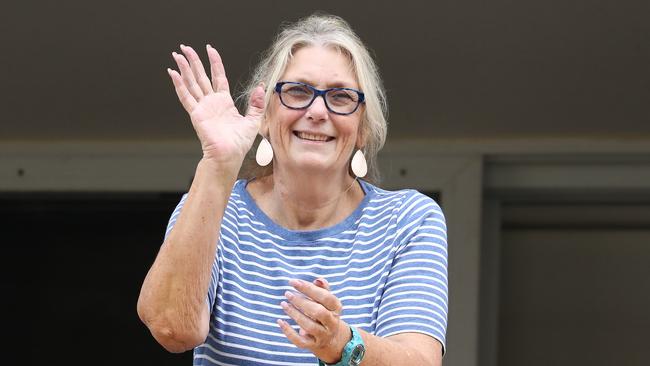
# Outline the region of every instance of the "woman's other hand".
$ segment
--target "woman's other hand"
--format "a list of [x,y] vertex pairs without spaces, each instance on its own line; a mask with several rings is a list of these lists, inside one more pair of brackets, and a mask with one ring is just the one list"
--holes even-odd
[[294,320],[300,328],[299,332],[295,331],[288,323],[278,319],[278,323],[286,337],[297,347],[310,350],[315,356],[327,363],[337,363],[341,358],[343,349],[352,336],[349,326],[339,318],[342,311],[342,305],[338,298],[330,292],[329,285],[325,279],[320,278],[311,283],[299,280],[293,280],[289,282],[299,293],[289,291],[285,292],[288,302],[283,301],[281,305],[286,314]]
[[216,49],[209,45],[206,46],[210,64],[211,79],[207,76],[203,65],[198,55],[191,47],[181,45],[182,55],[173,51],[172,55],[177,64],[180,72],[168,68],[169,74],[175,87],[176,92],[181,103],[189,115],[194,128],[201,143],[204,160],[214,161],[218,163],[235,163],[238,168],[247,152],[251,147],[258,132],[260,122],[264,109],[264,91],[262,87],[256,88],[251,97],[249,110],[244,117],[239,113],[230,94],[229,85],[221,58]]

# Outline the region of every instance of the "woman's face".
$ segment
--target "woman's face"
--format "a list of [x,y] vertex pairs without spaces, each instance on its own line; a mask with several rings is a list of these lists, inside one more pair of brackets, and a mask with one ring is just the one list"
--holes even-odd
[[[317,97],[308,108],[300,110],[290,109],[281,104],[278,93],[274,93],[265,127],[274,151],[275,164],[295,171],[319,173],[347,171],[349,160],[355,148],[363,145],[359,130],[363,104],[351,115],[338,115],[327,110],[323,97]],[[338,50],[325,47],[314,46],[303,48],[295,52],[285,72],[280,81],[302,82],[318,89],[325,89],[337,87],[345,87],[359,90],[358,83],[348,58]]]

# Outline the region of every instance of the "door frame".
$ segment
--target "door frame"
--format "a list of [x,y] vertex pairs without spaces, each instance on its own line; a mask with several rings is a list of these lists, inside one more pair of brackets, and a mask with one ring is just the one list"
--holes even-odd
[[502,219],[501,208],[504,203],[516,201],[533,201],[552,197],[553,202],[609,202],[628,202],[640,199],[650,201],[650,154],[643,151],[635,153],[603,153],[597,150],[586,154],[582,152],[555,154],[530,154],[496,155],[485,160],[483,222],[481,253],[480,321],[479,330],[479,357],[481,366],[496,366],[498,362],[498,352],[500,280],[500,250]]

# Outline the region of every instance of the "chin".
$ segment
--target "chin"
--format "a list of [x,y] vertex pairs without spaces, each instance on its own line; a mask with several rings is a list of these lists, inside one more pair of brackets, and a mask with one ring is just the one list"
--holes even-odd
[[295,162],[295,166],[301,171],[315,173],[326,171],[331,171],[334,167],[331,162],[324,159],[303,159]]

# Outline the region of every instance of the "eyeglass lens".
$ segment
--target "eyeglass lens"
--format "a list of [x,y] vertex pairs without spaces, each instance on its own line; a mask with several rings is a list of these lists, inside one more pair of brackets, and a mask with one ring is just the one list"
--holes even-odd
[[[305,108],[311,103],[314,98],[314,90],[303,84],[286,83],[282,85],[280,94],[283,103],[289,107],[298,109]],[[355,91],[343,89],[344,90],[330,90],[325,94],[326,104],[333,112],[347,114],[355,110],[359,101],[359,95]]]

